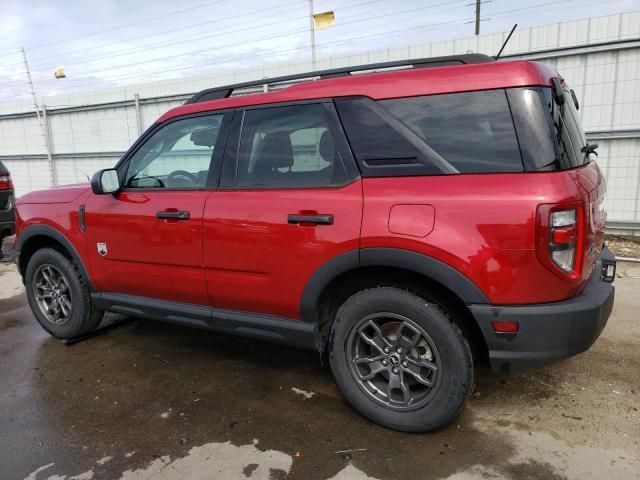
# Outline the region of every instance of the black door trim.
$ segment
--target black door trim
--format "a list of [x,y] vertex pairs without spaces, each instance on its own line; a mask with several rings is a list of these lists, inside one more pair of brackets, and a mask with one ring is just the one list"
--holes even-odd
[[314,351],[320,351],[321,347],[320,336],[316,324],[276,316],[214,308],[203,306],[170,301],[119,293],[95,293],[90,297],[97,307],[103,309],[128,315],[152,319],[174,324],[206,329],[229,334],[265,340]]

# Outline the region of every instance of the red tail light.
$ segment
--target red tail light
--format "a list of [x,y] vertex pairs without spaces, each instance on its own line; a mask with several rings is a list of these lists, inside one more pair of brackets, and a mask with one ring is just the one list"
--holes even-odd
[[584,211],[582,203],[573,204],[543,205],[538,206],[537,231],[537,248],[538,256],[542,262],[555,272],[570,278],[579,278],[582,262],[584,227]]
[[0,190],[5,190],[12,189],[13,185],[11,177],[9,174],[0,174]]

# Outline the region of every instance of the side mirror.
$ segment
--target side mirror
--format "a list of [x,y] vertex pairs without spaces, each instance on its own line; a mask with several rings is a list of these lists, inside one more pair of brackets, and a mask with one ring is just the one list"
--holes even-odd
[[91,186],[93,193],[97,195],[104,194],[112,194],[116,193],[121,189],[118,176],[116,169],[105,169],[99,171],[94,174],[91,180]]

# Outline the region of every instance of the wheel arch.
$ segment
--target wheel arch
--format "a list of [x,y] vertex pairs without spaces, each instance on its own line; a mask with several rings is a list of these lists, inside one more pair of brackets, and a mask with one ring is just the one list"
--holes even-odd
[[16,249],[19,253],[18,262],[18,266],[20,273],[24,279],[28,262],[34,253],[38,250],[44,248],[54,248],[64,255],[71,259],[79,269],[91,291],[95,290],[91,282],[83,261],[71,241],[66,238],[63,234],[53,227],[39,224],[29,226],[22,230],[16,241]]
[[489,304],[489,300],[479,288],[463,274],[440,260],[416,252],[393,248],[368,248],[344,253],[333,258],[316,270],[304,289],[301,301],[301,317],[303,321],[318,323],[319,331],[323,339],[328,336],[331,323],[340,305],[349,297],[358,291],[379,286],[395,286],[412,291],[424,297],[434,299],[449,312],[454,320],[460,327],[470,343],[478,361],[484,363],[488,356],[487,347],[480,328],[468,308],[467,304]]

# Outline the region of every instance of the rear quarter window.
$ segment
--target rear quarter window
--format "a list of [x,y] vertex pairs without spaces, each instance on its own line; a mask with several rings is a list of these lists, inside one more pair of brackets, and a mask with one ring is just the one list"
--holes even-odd
[[372,121],[372,115],[363,108],[354,108],[355,99],[335,100],[343,123],[356,157],[365,175],[371,176],[444,174],[451,173],[487,173],[522,172],[524,168],[505,90],[492,90],[383,100],[378,102],[368,99],[358,101],[377,103],[384,111],[376,121]]

